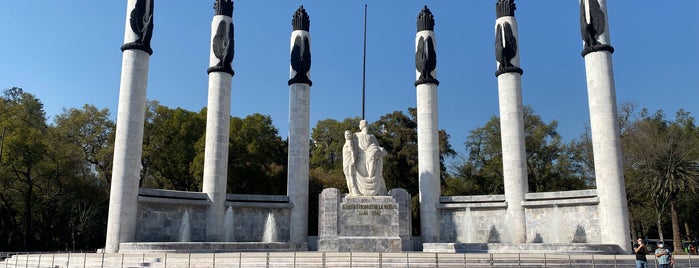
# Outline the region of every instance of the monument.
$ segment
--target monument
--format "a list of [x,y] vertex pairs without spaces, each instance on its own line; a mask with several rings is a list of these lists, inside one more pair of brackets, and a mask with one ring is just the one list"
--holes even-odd
[[234,55],[234,26],[232,21],[233,5],[232,0],[219,0],[214,3],[214,15],[211,26],[211,46],[208,72],[209,78],[209,84],[207,108],[207,114],[203,179],[203,191],[211,202],[206,213],[206,241],[224,241],[224,230],[225,204],[227,184],[228,150],[230,122],[230,110],[232,79],[234,72],[231,65]]
[[617,109],[612,59],[613,48],[610,44],[609,30],[607,15],[606,0],[580,0],[580,24],[584,48],[581,54],[584,58],[587,80],[588,96],[596,182],[599,199],[599,213],[600,225],[604,226],[601,231],[602,239],[608,243],[617,244],[626,252],[631,252],[630,236],[626,193]]
[[[441,196],[437,91],[435,19],[426,5],[418,15],[415,42],[419,193],[420,215],[421,245],[411,232],[411,195],[404,189],[387,189],[383,176],[383,158],[389,154],[370,133],[367,121],[362,120],[356,133],[344,132],[343,172],[347,181],[348,194],[332,188],[323,190],[319,198],[318,250],[392,252],[419,250],[438,252],[534,252],[621,253],[630,251],[628,222],[611,55],[614,50],[610,45],[605,0],[580,0],[580,23],[586,69],[597,190],[538,193],[528,193],[523,124],[521,74],[514,0],[498,0],[496,5],[495,38],[495,54],[502,134],[504,195],[472,196]],[[228,137],[234,49],[233,0],[216,0],[212,22],[205,155],[202,193],[138,188],[149,59],[152,52],[150,42],[153,30],[153,0],[128,0],[124,40],[122,69],[105,253],[142,251],[144,245],[153,250],[194,252],[253,251],[302,251],[308,249],[308,237],[310,101],[311,80],[310,19],[302,5],[294,14],[290,41],[288,166],[287,196],[227,194]]]
[[318,251],[324,251],[396,252],[412,250],[410,196],[405,189],[394,189],[387,193],[382,171],[383,167],[383,158],[386,154],[385,149],[379,146],[377,138],[368,132],[368,124],[366,120],[361,120],[359,124],[360,131],[356,133],[344,132],[345,142],[343,149],[343,169],[349,190],[349,194],[341,194],[338,189],[330,188],[324,189],[319,198],[319,229]]
[[420,228],[423,242],[439,242],[439,219],[440,214],[438,208],[441,193],[440,178],[438,109],[437,89],[439,82],[436,78],[436,42],[434,30],[435,22],[432,12],[425,5],[417,17],[417,30],[415,42],[416,50],[415,54],[416,78],[415,82],[417,101],[418,169],[420,212]]
[[527,193],[528,188],[523,123],[521,83],[522,70],[519,66],[518,29],[514,15],[515,7],[514,0],[499,0],[496,4],[495,46],[496,72],[499,93],[503,165],[504,195],[472,196],[444,196],[440,198],[440,243],[423,243],[423,251],[436,252],[544,253],[621,254],[630,252],[628,220],[619,134],[611,59],[612,48],[609,42],[605,0],[580,0],[580,25],[584,48],[582,54],[585,59],[597,189],[589,190],[536,193]]
[[377,139],[372,135],[368,133],[368,126],[366,120],[361,120],[359,126],[360,132],[352,134],[348,131],[345,131],[345,137],[346,141],[343,147],[343,171],[346,177],[349,191],[349,196],[373,196],[386,195],[387,193],[385,182],[383,178],[383,158],[386,154],[385,149],[379,146]]
[[118,252],[120,242],[134,241],[137,218],[137,194],[139,187],[141,158],[142,154],[143,133],[145,118],[145,108],[149,61],[153,51],[150,44],[153,30],[153,0],[128,0],[124,40],[125,44],[121,48],[123,55],[115,138],[111,188],[110,195],[105,252]]
[[310,77],[311,58],[310,45],[310,19],[304,8],[300,6],[296,11],[292,20],[293,31],[291,35],[290,54],[290,78],[288,82],[289,90],[289,118],[287,194],[292,206],[290,228],[292,242],[306,243],[307,239],[308,226],[309,174],[309,144],[308,139],[310,135],[310,91],[312,84]]
[[526,232],[525,213],[522,203],[525,194],[528,190],[527,165],[525,147],[524,117],[522,100],[521,77],[523,73],[520,64],[518,46],[518,29],[515,14],[516,6],[514,2],[505,0],[496,3],[496,16],[495,57],[497,61],[497,69],[495,74],[498,82],[498,88],[500,119],[504,187],[507,205],[506,217],[511,223],[508,235],[514,243],[526,243]]

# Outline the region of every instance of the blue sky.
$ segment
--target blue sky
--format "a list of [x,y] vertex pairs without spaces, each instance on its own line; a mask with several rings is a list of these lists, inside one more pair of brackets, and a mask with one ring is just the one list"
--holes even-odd
[[[371,122],[386,114],[416,106],[414,56],[415,20],[422,6],[427,4],[435,16],[439,110],[439,126],[450,134],[452,147],[461,153],[469,131],[484,124],[490,117],[499,114],[494,52],[495,0],[426,1],[406,0],[357,1],[297,0],[235,1],[234,21],[236,45],[231,103],[231,115],[241,117],[254,113],[270,115],[283,138],[288,135],[288,110],[289,48],[292,13],[303,3],[311,19],[312,58],[311,127],[318,121],[329,118],[340,120],[361,115],[362,29],[364,3],[368,4],[366,118]],[[86,103],[110,110],[114,119],[116,113],[121,65],[121,54],[126,16],[126,1],[63,0],[59,1],[6,1],[0,3],[0,88],[20,87],[38,97],[44,104],[48,116],[53,117],[66,108],[82,107]],[[611,41],[616,50],[613,59],[618,103],[631,102],[651,110],[663,109],[671,118],[678,109],[683,108],[698,116],[699,80],[697,48],[699,41],[699,21],[695,19],[699,4],[696,0],[653,1],[649,0],[624,1],[608,0]],[[558,120],[560,133],[566,141],[577,138],[590,124],[579,21],[578,0],[519,1],[517,10],[524,105],[530,105],[545,121]],[[155,3],[155,26],[150,64],[147,98],[172,108],[179,107],[197,112],[206,105],[210,34],[213,0],[162,0]]]

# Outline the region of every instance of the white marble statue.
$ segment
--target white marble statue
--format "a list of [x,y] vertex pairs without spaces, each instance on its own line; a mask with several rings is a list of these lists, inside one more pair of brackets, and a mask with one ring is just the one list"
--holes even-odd
[[349,131],[345,131],[345,144],[343,147],[343,171],[346,177],[350,196],[371,196],[386,195],[387,193],[385,182],[382,175],[383,158],[386,154],[385,149],[379,146],[376,137],[368,133],[367,124],[366,120],[361,120],[359,125],[360,131],[353,134]]

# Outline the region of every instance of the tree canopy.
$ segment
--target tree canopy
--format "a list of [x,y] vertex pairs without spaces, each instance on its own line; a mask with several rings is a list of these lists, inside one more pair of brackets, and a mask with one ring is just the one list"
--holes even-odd
[[[544,122],[539,115],[536,115],[530,106],[524,106],[524,125],[527,171],[529,187],[529,192],[540,192],[585,189],[590,187],[588,174],[584,172],[584,161],[585,148],[574,141],[569,144],[562,143],[561,138],[557,131],[557,122],[553,121],[548,123]],[[495,194],[504,194],[502,151],[499,117],[493,116],[482,126],[471,131],[465,143],[468,156],[464,162],[455,166],[453,171],[453,175],[448,184],[448,194],[456,195]]]

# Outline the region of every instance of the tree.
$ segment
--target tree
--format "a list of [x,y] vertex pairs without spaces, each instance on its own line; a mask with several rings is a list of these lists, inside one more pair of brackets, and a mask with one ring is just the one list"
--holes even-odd
[[[47,128],[43,104],[33,95],[25,92],[20,88],[14,87],[3,91],[2,105],[0,112],[4,131],[2,151],[2,166],[4,175],[2,184],[8,186],[0,197],[7,202],[13,202],[17,207],[9,210],[18,209],[22,211],[19,223],[22,227],[22,235],[21,248],[26,249],[35,243],[32,235],[34,231],[33,205],[35,201],[35,194],[38,166],[45,156],[47,149],[47,144],[43,138],[46,134]],[[18,193],[22,196],[22,200],[14,200],[13,192]]]
[[[47,236],[62,234],[62,243],[57,243],[61,248],[82,249],[89,249],[103,246],[107,209],[108,211],[109,185],[111,178],[111,169],[115,124],[109,118],[109,109],[99,109],[92,105],[87,104],[81,109],[72,108],[64,110],[62,114],[56,116],[53,124],[49,129],[49,150],[45,176],[53,180],[53,191],[45,199],[46,206],[42,211],[42,222],[45,222],[45,230],[50,231]],[[58,219],[67,224],[60,225],[52,224]],[[67,240],[71,242],[66,246]]]
[[502,156],[499,118],[492,117],[483,127],[472,130],[465,143],[468,156],[462,164],[456,164],[453,177],[464,184],[471,185],[466,187],[464,192],[454,191],[453,195],[461,195],[468,194],[472,195],[485,194],[500,194],[504,193],[504,189],[502,167]]
[[86,172],[94,172],[99,180],[98,184],[103,185],[109,185],[111,178],[111,164],[113,156],[113,143],[114,139],[115,123],[109,119],[109,113],[108,109],[99,109],[92,105],[86,104],[80,109],[72,108],[63,110],[63,113],[55,117],[53,127],[57,141],[74,145],[77,150],[81,153],[81,157],[86,163]]
[[230,193],[251,194],[286,194],[287,154],[287,146],[278,134],[278,130],[274,126],[270,116],[255,113],[242,119],[235,117],[231,119],[229,158],[229,171],[228,188]]
[[[530,106],[524,106],[524,126],[528,180],[530,192],[539,192],[584,189],[590,186],[586,183],[589,179],[583,165],[579,160],[580,151],[581,147],[574,144],[566,145],[561,143],[561,138],[557,131],[557,121],[546,123],[537,115]],[[499,117],[493,116],[484,126],[471,131],[465,144],[468,152],[468,157],[465,162],[455,167],[454,178],[463,181],[465,193],[454,192],[458,194],[500,194],[504,192],[502,152]]]
[[142,182],[144,187],[189,191],[197,191],[201,189],[201,180],[196,179],[195,174],[190,168],[199,150],[194,145],[205,136],[206,122],[205,114],[196,113],[179,108],[174,109],[161,105],[156,101],[149,101],[148,106],[147,118],[144,129],[143,155],[142,159],[143,167]]
[[[253,114],[242,119],[237,117],[231,117],[230,122],[228,161],[228,175],[227,192],[239,194],[286,194],[286,179],[287,145],[278,134],[278,130],[274,126],[269,115]],[[201,178],[203,174],[205,137],[201,137],[196,144],[195,149],[197,153],[191,168],[196,177]],[[203,109],[200,114],[205,116],[207,110]]]
[[640,119],[635,122],[632,131],[626,139],[627,161],[629,172],[628,176],[638,182],[642,193],[647,193],[652,200],[656,211],[658,231],[661,239],[663,239],[662,220],[666,209],[670,208],[670,214],[675,250],[681,250],[681,239],[677,205],[685,194],[690,192],[695,193],[699,185],[699,160],[696,149],[699,144],[697,137],[697,129],[694,123],[694,118],[681,109],[676,115],[675,121],[667,120],[662,110],[650,115],[647,110],[643,109],[640,114]]
[[310,160],[311,168],[316,168],[321,167],[330,170],[342,170],[342,150],[345,140],[343,136],[344,131],[347,130],[354,132],[358,131],[358,125],[361,118],[356,117],[352,118],[348,118],[340,122],[333,119],[320,120],[312,130],[311,139],[311,156]]

